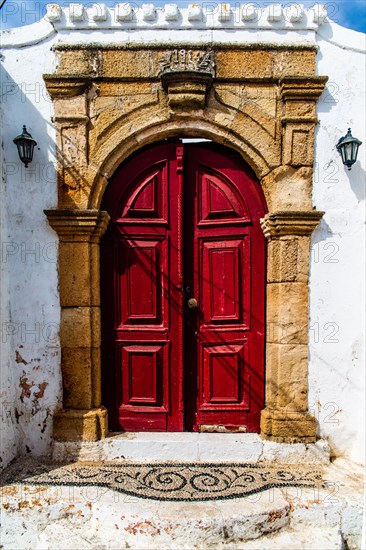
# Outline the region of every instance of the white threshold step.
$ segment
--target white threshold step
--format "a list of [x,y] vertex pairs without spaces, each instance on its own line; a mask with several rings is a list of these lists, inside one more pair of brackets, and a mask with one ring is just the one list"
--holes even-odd
[[330,459],[330,451],[328,443],[324,440],[319,440],[315,443],[302,443],[286,444],[263,440],[258,434],[235,433],[159,433],[128,432],[121,434],[111,434],[105,439],[95,442],[54,442],[52,457],[54,461],[96,461],[179,462],[276,462],[286,464],[302,463],[307,464],[328,464]]

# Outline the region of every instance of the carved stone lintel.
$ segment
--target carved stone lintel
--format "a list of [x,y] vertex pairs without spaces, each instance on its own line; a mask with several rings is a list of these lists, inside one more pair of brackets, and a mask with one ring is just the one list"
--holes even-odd
[[210,50],[204,51],[180,49],[181,50],[174,50],[166,52],[162,55],[159,63],[160,71],[160,76],[170,73],[174,73],[191,72],[204,74],[208,74],[213,78],[215,75],[215,69],[214,52]]
[[266,238],[270,240],[289,235],[306,236],[310,236],[320,221],[324,213],[320,211],[280,211],[266,214],[264,218],[261,219],[261,227]]

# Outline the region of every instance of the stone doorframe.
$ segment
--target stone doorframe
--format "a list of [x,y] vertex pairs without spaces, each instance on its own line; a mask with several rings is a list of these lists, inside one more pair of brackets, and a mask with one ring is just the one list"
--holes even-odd
[[259,45],[228,48],[223,46],[210,49],[185,47],[178,50],[161,47],[144,47],[92,46],[61,46],[56,49],[58,68],[53,75],[43,75],[53,102],[58,154],[58,208],[45,211],[51,226],[59,236],[59,271],[63,392],[63,409],[54,416],[54,439],[96,441],[107,434],[107,413],[101,399],[99,252],[99,241],[108,224],[109,214],[100,210],[102,196],[109,179],[120,164],[132,153],[147,144],[172,137],[205,137],[237,150],[253,169],[261,183],[269,211],[262,221],[262,228],[268,240],[266,366],[266,406],[261,415],[261,434],[265,438],[283,442],[311,442],[316,440],[316,420],[308,411],[308,289],[310,238],[323,213],[312,209],[313,142],[316,123],[316,104],[328,78],[315,75],[315,46],[267,46]]

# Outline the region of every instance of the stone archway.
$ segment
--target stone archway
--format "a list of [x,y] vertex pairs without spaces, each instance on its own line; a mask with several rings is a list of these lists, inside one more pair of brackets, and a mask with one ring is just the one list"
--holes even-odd
[[209,52],[199,49],[181,48],[179,65],[175,65],[176,51],[159,48],[121,50],[111,47],[60,47],[57,73],[43,77],[54,103],[57,132],[59,197],[57,209],[46,211],[49,222],[60,237],[59,272],[62,315],[61,333],[63,382],[64,386],[63,409],[54,417],[54,438],[61,440],[96,440],[107,435],[107,412],[101,404],[100,379],[100,329],[99,240],[108,225],[108,215],[98,209],[109,178],[120,163],[132,153],[147,143],[178,135],[208,137],[236,149],[253,168],[263,187],[269,210],[261,223],[268,242],[266,381],[266,408],[262,411],[261,432],[263,437],[283,442],[314,441],[316,437],[316,422],[307,410],[308,320],[308,282],[310,238],[323,213],[313,210],[311,202],[314,128],[316,124],[316,102],[324,87],[327,78],[315,76],[315,47],[279,47],[249,46],[235,49],[217,48]]

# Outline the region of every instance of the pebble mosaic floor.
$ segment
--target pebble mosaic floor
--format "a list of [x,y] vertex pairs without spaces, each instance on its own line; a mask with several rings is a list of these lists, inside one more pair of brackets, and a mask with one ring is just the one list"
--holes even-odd
[[7,468],[0,477],[1,486],[23,483],[40,486],[96,486],[106,488],[139,498],[163,501],[201,501],[240,498],[273,488],[288,487],[312,487],[321,485],[322,473],[320,468],[313,465],[244,464],[174,463],[148,464],[144,463],[91,463],[79,462],[65,465],[34,463],[25,468],[21,472],[17,471],[16,464]]

